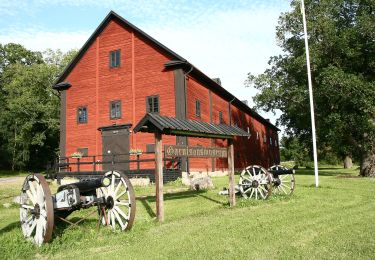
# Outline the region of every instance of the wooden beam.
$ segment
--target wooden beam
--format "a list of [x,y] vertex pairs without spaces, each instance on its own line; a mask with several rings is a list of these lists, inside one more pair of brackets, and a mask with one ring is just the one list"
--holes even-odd
[[162,134],[159,132],[155,132],[155,172],[156,194],[156,208],[157,218],[159,222],[163,222],[164,220],[164,210],[163,189],[163,171],[162,150]]
[[229,185],[229,202],[231,207],[233,207],[236,205],[235,192],[235,186],[234,181],[235,183],[234,176],[234,153],[233,140],[231,139],[227,139],[228,145],[228,165]]

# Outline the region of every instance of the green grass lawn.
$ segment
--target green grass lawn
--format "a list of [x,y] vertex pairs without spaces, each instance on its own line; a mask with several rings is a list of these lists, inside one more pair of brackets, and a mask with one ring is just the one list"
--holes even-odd
[[[132,231],[124,233],[115,232],[103,227],[98,230],[96,226],[97,220],[94,216],[78,228],[66,229],[66,225],[58,225],[53,242],[39,248],[24,240],[20,231],[18,208],[15,204],[6,209],[2,205],[11,201],[10,196],[18,194],[20,184],[0,186],[0,250],[2,259],[15,258],[83,258],[100,259],[104,258],[127,259],[224,259],[319,258],[375,259],[375,179],[357,178],[358,170],[346,170],[330,167],[320,169],[320,188],[314,188],[314,178],[312,170],[298,170],[296,176],[296,191],[291,197],[275,196],[266,201],[254,201],[238,198],[236,208],[228,208],[227,197],[218,195],[218,191],[228,184],[227,177],[213,178],[216,189],[204,192],[181,191],[177,193],[165,195],[165,223],[159,224],[155,222],[155,198],[147,195],[154,193],[154,187],[136,188],[136,195],[141,197],[137,201],[136,221]],[[178,182],[166,185],[165,190],[183,188]],[[85,212],[77,212],[72,217],[76,217]]]

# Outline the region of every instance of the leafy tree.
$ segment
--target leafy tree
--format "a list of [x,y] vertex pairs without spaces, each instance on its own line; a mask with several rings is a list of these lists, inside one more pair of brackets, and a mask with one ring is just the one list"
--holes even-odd
[[[341,157],[351,157],[358,158],[361,163],[361,176],[375,176],[375,25],[375,2],[368,0],[307,0],[305,4],[309,37],[310,53],[313,83],[318,143],[320,151],[327,149],[332,149]],[[291,1],[292,11],[281,14],[276,30],[277,41],[284,51],[283,55],[271,57],[269,61],[270,67],[263,74],[256,76],[249,74],[247,84],[255,86],[261,92],[254,98],[258,108],[268,111],[274,111],[280,109],[283,113],[278,122],[286,127],[288,136],[294,136],[304,143],[311,142],[311,131],[303,29],[302,18],[300,10],[300,1]]]
[[43,56],[38,52],[32,52],[17,44],[9,44],[1,47],[7,51],[1,51],[4,53],[0,72],[2,97],[0,100],[2,107],[0,114],[0,138],[2,141],[0,145],[0,150],[3,158],[0,162],[4,167],[9,166],[13,169],[17,168],[38,169],[43,168],[47,162],[53,159],[58,149],[59,131],[59,97],[52,88],[52,86],[57,76],[66,65],[75,53],[74,50],[65,55],[60,51],[47,50]]

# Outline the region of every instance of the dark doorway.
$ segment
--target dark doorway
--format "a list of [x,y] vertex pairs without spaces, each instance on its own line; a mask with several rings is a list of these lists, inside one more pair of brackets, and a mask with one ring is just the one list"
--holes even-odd
[[[129,160],[129,130],[132,124],[128,124],[124,125],[116,125],[98,128],[101,132],[102,136],[102,151],[103,159],[102,157],[103,165],[103,171],[116,170],[124,171],[125,170],[129,170],[129,162],[123,162]],[[111,164],[113,160],[114,164]]]

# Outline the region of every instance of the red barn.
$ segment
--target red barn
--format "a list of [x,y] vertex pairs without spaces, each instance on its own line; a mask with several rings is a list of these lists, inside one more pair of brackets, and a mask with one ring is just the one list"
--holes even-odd
[[[61,157],[68,157],[78,151],[86,155],[127,154],[133,149],[139,149],[144,152],[153,150],[154,138],[152,134],[144,133],[133,134],[132,129],[147,112],[159,113],[165,116],[209,122],[236,125],[251,134],[251,138],[239,137],[234,140],[235,158],[235,169],[241,169],[251,164],[257,164],[266,167],[279,162],[278,135],[278,128],[262,117],[221,86],[220,80],[210,78],[186,60],[115,13],[111,11],[80,50],[78,54],[58,79],[55,88],[61,92],[61,120],[60,153]],[[202,171],[206,172],[219,171],[226,171],[227,163],[224,159],[190,158],[183,165],[183,171]],[[191,146],[226,146],[225,141],[212,139],[165,136],[162,141],[166,144],[187,144]],[[142,163],[142,168],[153,168],[153,162]],[[136,166],[129,165],[131,169]]]

